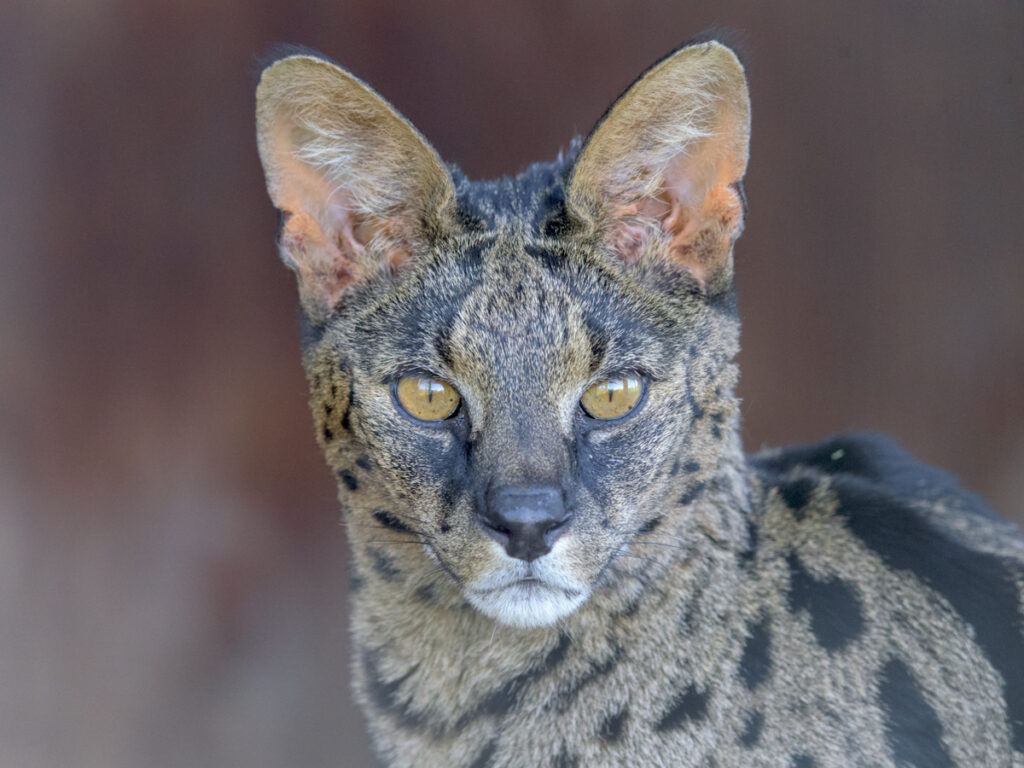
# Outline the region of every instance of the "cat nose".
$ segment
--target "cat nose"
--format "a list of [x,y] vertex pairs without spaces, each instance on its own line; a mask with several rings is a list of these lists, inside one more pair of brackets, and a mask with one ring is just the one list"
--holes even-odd
[[485,511],[479,516],[485,531],[503,546],[509,556],[530,562],[548,553],[558,537],[568,526],[569,514],[566,509],[561,489],[551,486],[504,486],[492,490],[487,497]]

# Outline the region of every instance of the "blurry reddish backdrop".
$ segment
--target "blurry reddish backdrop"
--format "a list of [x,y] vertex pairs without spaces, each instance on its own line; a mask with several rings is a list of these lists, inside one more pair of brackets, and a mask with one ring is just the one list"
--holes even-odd
[[370,82],[473,178],[514,173],[586,131],[636,74],[675,45],[714,23],[735,30],[745,48],[755,111],[747,229],[736,250],[744,339],[742,391],[747,448],[815,439],[841,429],[886,429],[922,458],[954,471],[1006,516],[1024,521],[1024,223],[1024,5],[1019,2],[848,3],[608,2],[349,2],[36,0],[0,3],[0,648],[0,768],[218,766],[360,766],[368,764],[363,725],[347,691],[345,541],[336,516],[333,483],[314,445],[299,357],[295,289],[273,246],[276,218],[265,195],[252,128],[255,57],[281,40],[316,47]]

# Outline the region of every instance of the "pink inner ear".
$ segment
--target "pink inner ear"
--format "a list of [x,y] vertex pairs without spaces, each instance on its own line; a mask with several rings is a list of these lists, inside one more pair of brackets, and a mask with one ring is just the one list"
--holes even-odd
[[648,250],[653,233],[649,224],[654,221],[669,240],[659,244],[661,251],[651,254],[683,266],[705,287],[715,272],[727,263],[732,243],[742,229],[742,203],[734,184],[735,164],[722,140],[712,137],[676,156],[661,175],[662,183],[659,194],[618,206],[611,213],[613,219],[612,248],[624,262],[636,261]]
[[335,191],[328,199],[324,211],[325,234],[329,237],[333,235],[333,239],[337,242],[343,252],[351,258],[361,254],[365,241],[360,241],[357,236],[357,223],[351,213],[346,201],[339,199],[340,193]]
[[668,246],[669,258],[685,266],[705,288],[712,276],[727,264],[733,243],[742,230],[742,202],[735,186],[713,186],[707,193],[699,209],[672,229],[673,235]]
[[392,273],[399,272],[411,263],[412,259],[409,248],[402,244],[405,239],[400,232],[396,232],[393,223],[386,220],[368,220],[350,219],[344,223],[340,235],[343,251],[351,254],[359,260],[365,260],[366,247],[372,242],[374,243],[373,259],[381,263]]
[[408,249],[397,243],[386,222],[378,221],[358,221],[340,202],[326,205],[321,217],[329,229],[325,232],[315,217],[303,212],[289,214],[281,234],[280,245],[284,259],[297,274],[303,305],[312,316],[324,316],[336,308],[346,288],[368,276],[368,259],[366,245],[376,238],[378,247],[372,255],[372,261],[396,274],[412,261]]
[[322,318],[331,312],[337,304],[345,288],[361,276],[361,270],[357,262],[347,256],[341,243],[325,234],[315,219],[307,213],[297,212],[288,216],[280,238],[282,256],[297,274],[302,304],[311,317]]

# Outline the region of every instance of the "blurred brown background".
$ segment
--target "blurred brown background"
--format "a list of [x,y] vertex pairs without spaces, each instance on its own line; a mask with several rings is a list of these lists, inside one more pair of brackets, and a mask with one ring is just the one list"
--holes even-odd
[[577,132],[585,132],[631,78],[675,45],[714,23],[735,30],[745,46],[754,104],[753,152],[747,187],[752,213],[737,252],[745,347],[742,357],[747,447],[811,440],[847,428],[884,428],[924,459],[954,471],[1005,515],[1024,522],[1024,259],[1024,4],[1017,2],[852,3],[574,2],[445,2],[36,0],[0,6],[0,672],[0,764],[3,768],[217,766],[360,766],[368,764],[363,724],[347,692],[345,541],[336,521],[333,482],[314,445],[300,367],[294,282],[275,256],[275,217],[263,188],[252,130],[254,57],[279,40],[317,47],[370,82],[412,120],[443,154],[477,178],[518,171],[533,160],[551,158]]

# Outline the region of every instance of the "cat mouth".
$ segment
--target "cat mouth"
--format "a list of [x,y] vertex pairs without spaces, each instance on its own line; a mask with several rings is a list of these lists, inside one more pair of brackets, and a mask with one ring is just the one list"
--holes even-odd
[[[527,590],[533,589],[550,588],[548,584],[540,579],[535,577],[528,577],[519,580],[511,586],[522,589]],[[568,593],[568,590],[562,590],[567,593]]]
[[576,597],[583,593],[582,589],[565,587],[550,583],[536,576],[530,576],[512,580],[505,584],[487,588],[477,588],[472,590],[475,594],[486,596],[508,591],[526,596],[531,596],[546,592],[555,592],[563,594],[570,598]]
[[501,623],[522,628],[530,628],[550,625],[573,612],[587,599],[589,591],[567,578],[552,574],[539,575],[533,572],[514,574],[490,574],[468,589],[465,593],[470,603],[479,611]]

